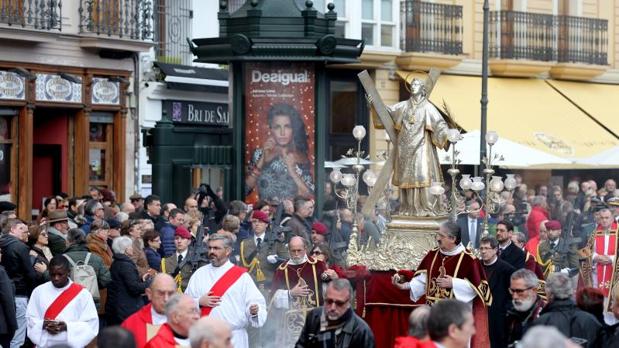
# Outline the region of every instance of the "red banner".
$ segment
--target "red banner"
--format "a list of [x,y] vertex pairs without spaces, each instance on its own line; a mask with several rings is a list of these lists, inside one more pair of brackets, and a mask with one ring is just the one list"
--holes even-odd
[[271,204],[276,204],[285,199],[292,199],[298,195],[314,197],[314,180],[315,144],[314,140],[315,108],[315,82],[314,65],[307,63],[251,63],[245,64],[245,189],[246,201],[253,204],[259,200],[264,200]]

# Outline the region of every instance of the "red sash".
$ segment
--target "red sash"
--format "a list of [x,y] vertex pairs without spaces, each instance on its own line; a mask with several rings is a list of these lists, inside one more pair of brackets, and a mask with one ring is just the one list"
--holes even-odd
[[80,292],[83,288],[80,284],[72,283],[69,287],[60,294],[48,308],[45,313],[44,318],[46,320],[55,320],[56,318],[62,311]]
[[[233,265],[213,286],[210,290],[211,296],[223,296],[226,291],[239,279],[242,274],[246,272],[246,269],[235,265]],[[201,316],[208,316],[213,309],[213,307],[201,307]]]

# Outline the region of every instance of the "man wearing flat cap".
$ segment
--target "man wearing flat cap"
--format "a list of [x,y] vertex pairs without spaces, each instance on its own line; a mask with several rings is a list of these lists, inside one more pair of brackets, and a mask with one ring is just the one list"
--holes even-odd
[[559,272],[567,274],[571,277],[578,273],[579,261],[579,256],[575,244],[562,236],[562,227],[559,221],[555,220],[551,220],[544,223],[547,231],[548,238],[540,243],[539,248],[539,255],[544,273],[546,277],[551,273],[555,272]]
[[48,227],[48,246],[53,256],[60,254],[64,252],[67,246],[67,234],[69,229],[68,218],[66,211],[62,210],[55,210],[49,213],[47,221]]

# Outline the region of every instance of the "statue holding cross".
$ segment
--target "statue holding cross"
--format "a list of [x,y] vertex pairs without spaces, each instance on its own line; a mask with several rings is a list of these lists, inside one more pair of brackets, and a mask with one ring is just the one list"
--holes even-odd
[[438,76],[438,71],[430,71],[429,83],[416,78],[410,82],[411,97],[392,106],[385,106],[377,92],[371,77],[364,71],[359,74],[359,78],[366,91],[368,101],[373,105],[383,126],[395,145],[380,174],[377,182],[363,210],[372,208],[389,179],[392,178],[392,184],[398,187],[400,191],[400,208],[397,215],[416,217],[441,217],[446,215],[444,207],[435,195],[430,194],[430,188],[433,182],[443,182],[437,148],[448,149],[449,143],[447,138],[450,120],[444,117],[438,110],[427,98],[433,86],[433,77]]

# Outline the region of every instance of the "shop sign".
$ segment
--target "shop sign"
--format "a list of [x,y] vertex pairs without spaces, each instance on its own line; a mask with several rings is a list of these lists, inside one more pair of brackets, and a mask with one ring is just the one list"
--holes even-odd
[[164,101],[164,106],[173,123],[199,125],[228,127],[230,123],[228,108],[228,104],[200,102],[187,101]]
[[82,85],[80,84],[74,83],[60,77],[60,76],[52,74],[37,74],[36,85],[36,101],[63,102],[78,103],[82,102]]
[[16,73],[4,71],[0,71],[0,99],[25,100],[25,78]]
[[114,82],[110,81],[106,78],[93,78],[92,100],[92,104],[107,104],[118,105],[120,100],[120,93],[119,82]]

